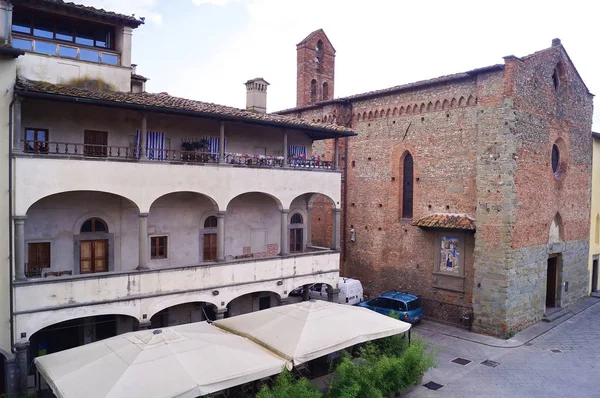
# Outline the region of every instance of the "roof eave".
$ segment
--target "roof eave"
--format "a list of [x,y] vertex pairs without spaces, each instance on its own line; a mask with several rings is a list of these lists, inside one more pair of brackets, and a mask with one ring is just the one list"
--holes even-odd
[[113,101],[93,99],[81,97],[56,94],[25,90],[19,88],[15,88],[15,94],[25,97],[43,99],[50,99],[65,102],[93,105],[124,109],[152,111],[160,113],[203,118],[218,120],[241,122],[256,125],[263,125],[294,130],[299,130],[305,133],[315,140],[356,136],[357,134],[351,131],[346,132],[308,126],[302,126],[295,124],[275,121],[259,120],[237,116],[195,111],[173,108]]

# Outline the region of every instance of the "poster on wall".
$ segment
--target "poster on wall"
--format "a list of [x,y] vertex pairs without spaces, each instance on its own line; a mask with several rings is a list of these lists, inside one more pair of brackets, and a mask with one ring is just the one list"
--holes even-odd
[[458,247],[458,238],[453,237],[449,237],[443,236],[441,239],[441,241],[440,271],[445,272],[450,272],[459,273],[459,259],[460,255]]

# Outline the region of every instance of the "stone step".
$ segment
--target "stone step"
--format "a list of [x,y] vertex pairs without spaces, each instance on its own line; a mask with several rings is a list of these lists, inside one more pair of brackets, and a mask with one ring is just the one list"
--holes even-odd
[[542,319],[543,322],[552,322],[570,313],[571,312],[565,309],[561,309],[559,310],[555,310],[545,314],[544,315]]

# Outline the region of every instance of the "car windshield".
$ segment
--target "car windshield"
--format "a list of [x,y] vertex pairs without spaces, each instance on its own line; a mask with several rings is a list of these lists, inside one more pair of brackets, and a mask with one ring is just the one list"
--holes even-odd
[[418,298],[414,300],[407,303],[409,312],[410,311],[415,310],[419,308],[420,308],[421,304],[420,303],[420,299]]

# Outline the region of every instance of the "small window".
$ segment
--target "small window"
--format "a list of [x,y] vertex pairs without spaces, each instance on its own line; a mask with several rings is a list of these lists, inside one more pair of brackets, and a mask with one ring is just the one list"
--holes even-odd
[[42,153],[48,153],[48,129],[26,128],[25,135],[25,147],[24,145],[25,152]]
[[28,252],[27,275],[29,277],[41,277],[41,269],[51,267],[50,254],[50,242],[43,242],[39,243],[28,243]]
[[329,99],[329,95],[328,84],[326,81],[324,84],[323,82],[322,91],[323,101],[325,101]]
[[555,174],[559,173],[560,157],[560,152],[559,148],[557,144],[554,144],[552,148],[552,169]]
[[108,232],[108,229],[106,223],[102,220],[98,218],[91,218],[84,222],[80,230],[81,233],[89,233],[104,232]]
[[413,214],[413,182],[414,178],[413,163],[413,159],[410,153],[407,153],[404,159],[403,166],[403,174],[402,197],[402,218],[412,218]]
[[151,237],[151,259],[160,259],[167,258],[167,236],[157,236],[155,237]]
[[207,217],[204,223],[204,228],[216,228],[217,226],[217,217],[215,216],[209,216],[211,217]]
[[317,82],[314,78],[311,82],[311,102],[313,103],[317,101]]
[[291,224],[303,224],[303,218],[301,214],[297,213],[295,213],[291,218]]

